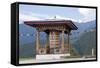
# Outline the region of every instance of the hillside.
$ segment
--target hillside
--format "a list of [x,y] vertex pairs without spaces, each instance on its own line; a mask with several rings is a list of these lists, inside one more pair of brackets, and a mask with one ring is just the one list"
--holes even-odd
[[79,37],[77,41],[73,43],[73,46],[81,56],[86,55],[91,55],[92,51],[92,47],[95,51],[96,47],[96,32],[94,31],[90,31],[86,32],[82,35]]
[[35,45],[36,44],[30,43],[26,43],[28,44],[24,44],[19,47],[19,57],[22,58],[31,58],[35,57],[36,52]]

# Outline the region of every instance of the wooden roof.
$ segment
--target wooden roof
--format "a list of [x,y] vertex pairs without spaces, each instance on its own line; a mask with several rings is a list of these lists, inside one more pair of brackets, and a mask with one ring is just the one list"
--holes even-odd
[[43,20],[39,21],[24,21],[24,23],[33,27],[44,26],[45,25],[46,26],[50,26],[50,25],[54,26],[58,25],[59,26],[63,25],[72,30],[77,30],[78,29],[76,25],[70,20]]

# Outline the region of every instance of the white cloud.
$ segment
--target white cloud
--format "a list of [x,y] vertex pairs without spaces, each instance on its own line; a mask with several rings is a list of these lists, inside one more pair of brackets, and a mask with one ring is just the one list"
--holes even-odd
[[79,18],[78,23],[82,23],[82,20],[80,19]]
[[20,13],[19,16],[19,20],[20,24],[24,22],[24,21],[28,21],[39,20],[43,20],[41,18],[33,16],[33,15],[24,14]]
[[[55,15],[55,16],[48,18],[50,19],[57,19],[55,20],[59,19],[58,20],[62,19],[67,20],[71,20],[75,22],[80,22],[78,20],[71,18],[58,15]],[[55,17],[56,17],[57,18],[55,18]]]
[[82,21],[84,22],[88,22],[94,20],[95,20],[96,16],[96,10],[95,9],[87,8],[80,8],[78,9],[79,11],[83,16]]
[[33,21],[40,20],[44,20],[48,18],[49,20],[50,16],[51,15],[43,14],[42,14],[30,12],[26,13],[28,12],[24,13],[20,13],[19,15],[19,19],[20,23],[19,21],[20,24],[24,22],[25,21]]
[[[32,14],[26,14],[20,13],[19,16],[19,20],[20,22],[18,23],[22,24],[24,21],[28,21],[41,20],[46,20],[55,19],[53,20],[57,19],[55,20],[59,19],[58,20],[62,19],[67,20],[71,20],[75,22],[80,22],[72,18],[62,16],[58,15],[52,16],[51,18],[49,15],[45,15],[30,13]],[[56,16],[56,18],[54,17]],[[44,18],[41,18],[42,17]]]
[[19,19],[25,21],[35,20],[39,20],[40,19],[36,17],[23,14],[20,14]]

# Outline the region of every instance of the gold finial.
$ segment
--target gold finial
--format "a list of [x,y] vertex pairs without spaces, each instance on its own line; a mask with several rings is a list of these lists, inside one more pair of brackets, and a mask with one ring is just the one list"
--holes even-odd
[[56,16],[54,16],[54,19],[56,19]]

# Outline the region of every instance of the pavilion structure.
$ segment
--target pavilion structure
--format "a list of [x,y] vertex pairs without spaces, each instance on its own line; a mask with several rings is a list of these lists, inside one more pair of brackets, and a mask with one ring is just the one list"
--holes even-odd
[[[76,25],[70,20],[58,20],[52,19],[54,20],[49,20],[35,21],[26,21],[24,22],[25,24],[30,26],[36,28],[36,59],[59,59],[64,56],[70,56],[70,51],[71,47],[70,40],[71,30],[76,30],[78,29]],[[45,46],[43,47],[41,47],[39,36],[40,36],[40,32],[44,32],[46,33],[46,37]],[[65,33],[67,36],[67,40],[64,39],[65,35],[64,37]],[[61,35],[61,45],[60,42],[60,33]],[[65,44],[65,41],[67,41],[67,44]]]

